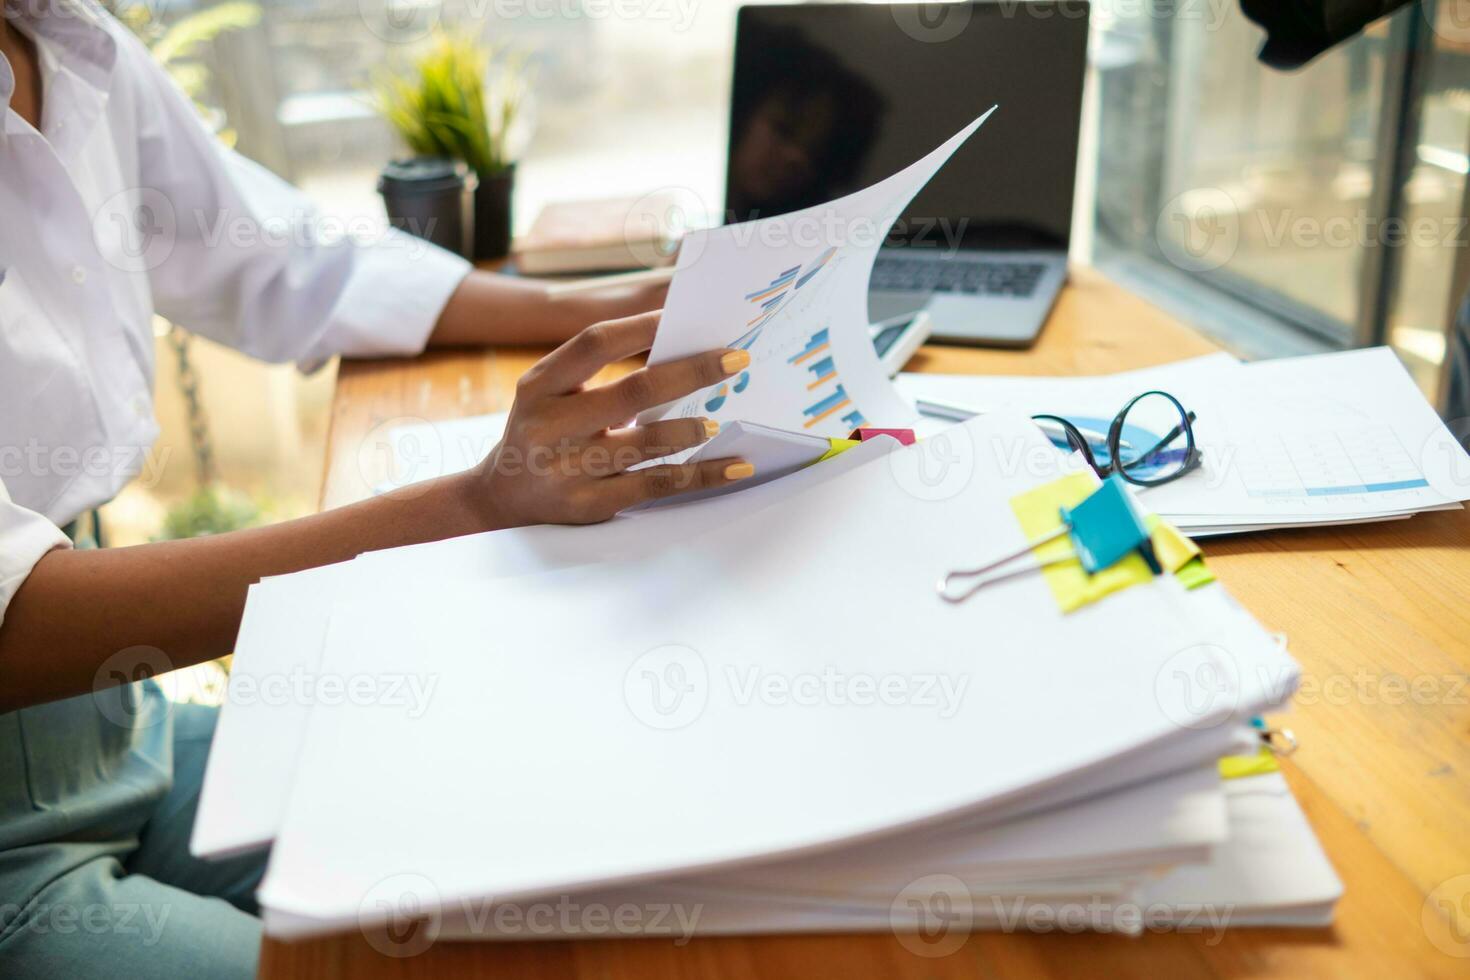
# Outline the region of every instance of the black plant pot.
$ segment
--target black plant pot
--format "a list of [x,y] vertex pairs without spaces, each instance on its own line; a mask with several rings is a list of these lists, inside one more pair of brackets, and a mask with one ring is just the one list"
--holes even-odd
[[481,176],[474,200],[475,215],[474,226],[474,258],[478,260],[500,259],[510,253],[513,218],[512,205],[516,165],[512,164],[498,173]]
[[379,178],[378,189],[384,200],[389,221],[394,227],[430,241],[454,253],[471,259],[474,243],[473,226],[476,179],[464,164],[441,158],[418,157],[390,163]]

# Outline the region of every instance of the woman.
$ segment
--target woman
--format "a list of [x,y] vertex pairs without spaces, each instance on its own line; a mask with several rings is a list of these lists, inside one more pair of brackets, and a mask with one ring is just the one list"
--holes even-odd
[[[650,498],[732,482],[752,473],[740,460],[628,470],[633,464],[705,442],[713,428],[697,418],[619,429],[641,410],[686,395],[743,369],[745,352],[719,351],[639,371],[606,387],[584,387],[600,367],[649,348],[657,322],[655,291],[555,302],[536,284],[472,271],[458,258],[393,233],[371,248],[314,239],[305,202],[276,178],[218,146],[139,43],[84,0],[8,0],[0,27],[0,657],[0,975],[34,977],[253,976],[259,941],[252,896],[263,865],[258,857],[206,864],[187,855],[187,842],[214,717],[208,709],[165,710],[158,688],[113,668],[130,648],[153,647],[177,667],[229,653],[249,584],[260,578],[354,557],[363,551],[530,523],[599,521]],[[410,354],[429,346],[569,340],[522,378],[504,440],[479,468],[420,487],[285,524],[212,537],[111,550],[73,548],[61,529],[113,496],[137,470],[154,437],[151,320],[155,309],[192,330],[264,359],[314,362],[335,354]]]

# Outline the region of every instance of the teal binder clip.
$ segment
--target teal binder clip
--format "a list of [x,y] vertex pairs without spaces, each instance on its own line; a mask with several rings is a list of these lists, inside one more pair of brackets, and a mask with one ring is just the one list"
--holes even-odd
[[1161,568],[1153,552],[1149,533],[1118,476],[1111,476],[1075,508],[1059,508],[1063,525],[1069,528],[1076,554],[1084,569],[1090,574],[1112,566],[1132,552],[1141,552],[1155,574],[1161,574]]
[[[1077,559],[1089,575],[1112,566],[1131,553],[1140,553],[1155,576],[1163,572],[1154,550],[1150,534],[1119,476],[1106,478],[1094,492],[1073,508],[1059,508],[1061,527],[1030,542],[1023,549],[973,569],[951,571],[936,586],[942,599],[952,603],[962,602],[984,586],[1051,565]],[[1034,548],[1064,535],[1071,537],[1075,554],[1055,556],[1035,564],[983,578],[958,595],[949,591],[953,582],[960,579],[978,578],[1032,552]]]

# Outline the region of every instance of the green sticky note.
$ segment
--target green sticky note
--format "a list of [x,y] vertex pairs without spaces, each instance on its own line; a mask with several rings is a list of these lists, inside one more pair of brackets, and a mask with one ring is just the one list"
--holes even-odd
[[1176,578],[1188,589],[1193,589],[1201,587],[1215,581],[1214,577],[1201,556],[1197,556],[1178,568],[1175,572]]

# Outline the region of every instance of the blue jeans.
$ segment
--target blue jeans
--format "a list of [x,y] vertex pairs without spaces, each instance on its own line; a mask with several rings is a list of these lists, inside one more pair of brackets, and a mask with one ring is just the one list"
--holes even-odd
[[155,684],[132,685],[139,731],[123,737],[133,746],[108,747],[109,730],[124,727],[95,717],[112,713],[95,694],[0,716],[0,976],[45,980],[73,980],[163,977],[252,978],[256,971],[261,931],[253,895],[264,869],[264,854],[209,863],[192,857],[187,848],[218,709],[165,703]]

